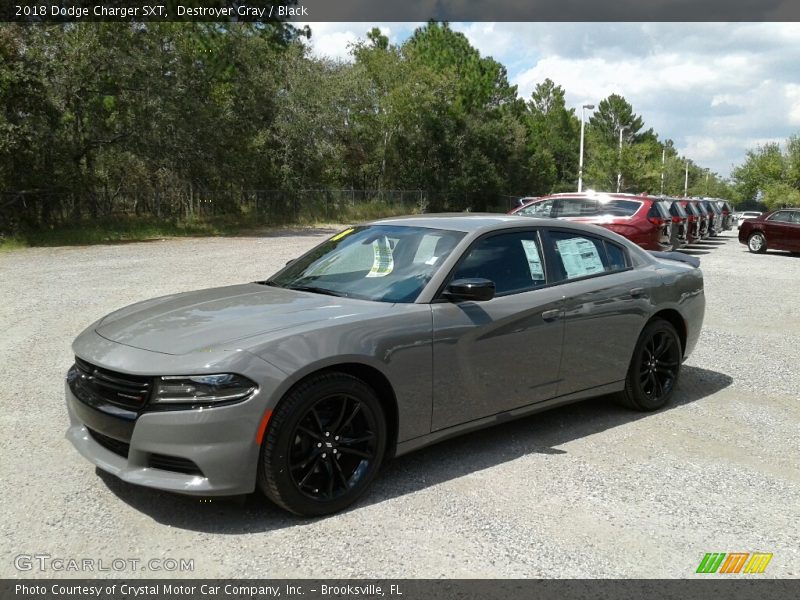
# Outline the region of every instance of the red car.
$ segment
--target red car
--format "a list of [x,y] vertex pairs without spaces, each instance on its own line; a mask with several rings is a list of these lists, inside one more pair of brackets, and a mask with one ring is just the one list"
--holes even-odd
[[764,253],[767,249],[789,251],[793,253],[800,253],[800,208],[793,209],[781,209],[764,214],[757,218],[743,221],[738,236],[740,242],[747,245],[751,253]]
[[625,194],[599,193],[588,192],[557,194],[530,199],[526,198],[524,204],[512,210],[508,214],[539,217],[561,218],[598,225],[621,235],[647,250],[668,251],[673,249],[672,228],[672,216],[669,211],[669,205],[661,199],[655,197]]
[[687,238],[689,244],[693,244],[707,236],[708,221],[706,216],[700,211],[696,204],[688,199],[681,199],[677,201],[684,209],[687,214],[688,220],[688,227]]

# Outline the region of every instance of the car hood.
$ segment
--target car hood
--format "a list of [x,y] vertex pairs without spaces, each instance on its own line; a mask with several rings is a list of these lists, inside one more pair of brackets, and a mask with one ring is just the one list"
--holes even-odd
[[111,341],[146,350],[177,355],[223,347],[247,347],[246,340],[273,332],[306,326],[354,315],[365,316],[387,312],[392,304],[328,296],[307,292],[295,291],[252,283],[177,294],[137,303],[110,314],[100,321],[95,328],[97,334]]

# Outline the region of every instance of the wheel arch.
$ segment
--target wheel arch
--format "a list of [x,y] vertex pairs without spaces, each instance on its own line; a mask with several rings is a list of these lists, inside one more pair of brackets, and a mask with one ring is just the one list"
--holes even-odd
[[301,375],[293,380],[280,396],[275,405],[274,411],[294,389],[308,379],[323,373],[331,373],[335,372],[344,373],[361,380],[374,390],[383,409],[387,428],[387,440],[384,461],[390,460],[395,454],[399,429],[399,409],[394,389],[388,377],[376,367],[365,363],[351,360],[339,362],[327,363],[303,371]]
[[658,311],[652,315],[645,325],[645,326],[656,319],[661,319],[667,321],[674,327],[678,334],[681,345],[681,352],[684,356],[687,346],[687,326],[685,320],[678,310],[671,308],[666,308]]

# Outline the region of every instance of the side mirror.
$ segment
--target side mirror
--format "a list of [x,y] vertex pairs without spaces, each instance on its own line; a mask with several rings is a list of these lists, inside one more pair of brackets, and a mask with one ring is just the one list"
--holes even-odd
[[457,301],[461,300],[470,301],[487,301],[493,299],[495,295],[496,289],[495,283],[491,280],[480,278],[471,278],[467,279],[459,279],[452,282],[446,287],[443,295],[448,298]]

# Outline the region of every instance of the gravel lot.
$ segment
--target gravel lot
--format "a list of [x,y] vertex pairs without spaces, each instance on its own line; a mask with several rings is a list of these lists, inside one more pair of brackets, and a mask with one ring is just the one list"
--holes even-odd
[[63,438],[68,422],[63,401],[63,376],[71,362],[70,342],[86,325],[111,310],[147,297],[262,278],[334,230],[320,229],[212,239],[186,239],[119,245],[21,250],[0,254],[0,399],[0,506],[0,576],[78,576],[82,573],[18,572],[13,565],[15,555],[43,553],[56,557],[102,559],[107,566],[115,558],[194,558],[195,573],[125,571],[96,574],[102,576],[300,577],[691,577],[705,552],[765,551],[775,553],[764,577],[800,577],[797,531],[800,520],[800,368],[800,258],[780,253],[750,255],[731,231],[690,251],[701,258],[706,280],[707,308],[705,326],[698,347],[685,366],[672,408],[647,416],[622,410],[604,399],[582,403],[449,441],[395,460],[378,479],[370,494],[348,512],[318,521],[289,516],[257,497],[209,502],[133,487],[96,472]]

